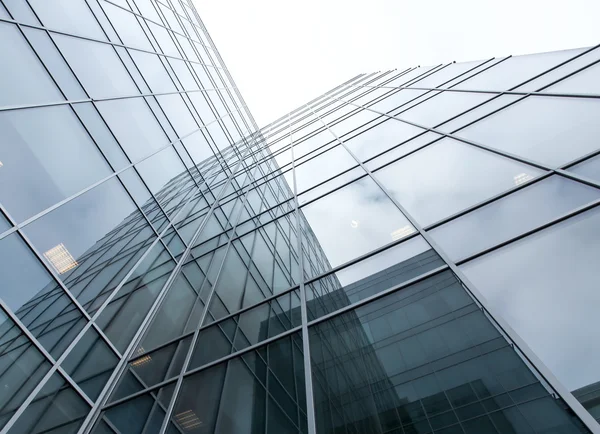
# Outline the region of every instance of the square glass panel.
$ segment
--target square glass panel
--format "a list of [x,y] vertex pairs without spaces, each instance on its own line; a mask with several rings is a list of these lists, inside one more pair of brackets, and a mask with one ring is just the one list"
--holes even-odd
[[296,185],[298,194],[340,173],[357,165],[356,161],[340,144],[338,146],[315,157],[295,167]]
[[95,104],[115,136],[130,158],[134,163],[153,152],[167,145],[169,141],[164,131],[143,98],[129,98],[120,100],[100,101]]
[[130,49],[128,51],[137,66],[152,92],[157,93],[161,93],[172,92],[177,90],[172,80],[164,66],[161,59],[158,55],[141,51]]
[[600,234],[597,229],[600,222],[600,208],[595,208],[584,213],[460,266],[467,277],[486,298],[495,314],[502,316],[566,388],[571,391],[600,381],[600,371],[596,362],[600,357],[600,347],[595,344],[600,338],[600,325],[597,307],[600,302],[600,294],[597,289],[598,275],[598,258],[600,254]]
[[345,139],[344,142],[349,149],[362,161],[388,150],[392,147],[401,143],[425,131],[425,130],[397,120],[384,117],[377,120],[382,122],[378,123],[360,134],[349,139]]
[[541,225],[570,211],[600,198],[600,190],[559,176],[552,176],[478,209],[436,228],[430,232],[435,242],[454,260],[462,259]]
[[363,178],[301,208],[301,224],[306,240],[318,246],[325,253],[325,259],[332,268],[364,254],[376,248],[412,233],[414,229],[403,215],[387,197],[374,181],[369,178]]
[[0,105],[5,106],[31,104],[39,104],[52,102],[63,101],[63,96],[15,24],[0,22],[0,58],[12,60],[9,62],[3,61],[3,66],[0,70]]
[[122,8],[107,2],[102,2],[102,6],[112,25],[117,32],[124,45],[139,48],[146,50],[153,51],[153,48],[148,38],[141,27],[137,17],[132,13]]
[[600,125],[597,121],[600,111],[600,101],[593,99],[530,96],[456,133],[456,135],[520,156],[536,161],[554,168],[564,164],[599,148],[597,137],[600,135]]
[[542,171],[533,167],[505,158],[449,138],[445,138],[376,172],[375,175],[406,210],[411,215],[424,226],[428,225],[521,183],[524,178],[530,179],[540,175]]
[[20,222],[74,194],[105,177],[112,172],[107,163],[71,108],[65,105],[0,112],[0,129],[2,133],[0,140],[0,154],[2,158],[2,167],[0,167],[0,199],[11,215]]
[[105,40],[106,38],[98,22],[85,1],[59,0],[54,0],[51,2],[44,0],[30,0],[29,3],[41,21],[43,26],[53,30],[56,30],[80,36],[85,36],[101,40]]
[[[114,49],[111,45],[59,34],[52,34],[52,37],[87,92],[93,98],[104,98],[120,96],[129,96],[139,94],[139,91]],[[85,56],[80,55],[87,52]]]

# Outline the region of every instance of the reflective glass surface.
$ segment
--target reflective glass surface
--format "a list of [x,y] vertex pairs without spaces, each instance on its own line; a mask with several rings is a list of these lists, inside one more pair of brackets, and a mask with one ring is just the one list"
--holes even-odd
[[78,192],[82,189],[109,175],[111,171],[106,161],[70,107],[66,106],[49,107],[0,112],[0,127],[2,134],[0,141],[0,152],[2,156],[2,166],[0,172],[0,199],[14,218],[20,222],[54,204]]
[[383,245],[412,233],[414,229],[404,216],[386,196],[373,180],[367,178],[363,178],[351,184],[301,208],[301,220],[306,238],[315,238],[324,252],[326,260],[325,268],[334,267]]
[[[430,232],[435,242],[454,260],[462,259],[541,225],[570,211],[600,198],[600,190],[557,176],[553,176],[518,191],[458,218]],[[537,212],[523,212],[529,208],[533,209]]]
[[570,391],[600,381],[600,373],[596,365],[598,347],[591,343],[596,341],[599,328],[595,307],[599,301],[599,295],[596,289],[597,274],[596,259],[600,253],[597,226],[600,220],[600,211],[596,208],[466,264],[462,266],[463,271],[489,301],[496,312],[502,316]]
[[[600,106],[600,102],[594,99],[584,99],[545,97],[529,97],[456,133],[457,135],[549,166],[554,168],[598,149],[597,137],[600,127],[596,121]],[[508,124],[512,128],[504,128]]]
[[534,178],[542,173],[539,169],[516,162],[449,138],[445,138],[411,155],[376,172],[375,175],[409,213],[422,225],[428,225],[512,187],[526,179]]

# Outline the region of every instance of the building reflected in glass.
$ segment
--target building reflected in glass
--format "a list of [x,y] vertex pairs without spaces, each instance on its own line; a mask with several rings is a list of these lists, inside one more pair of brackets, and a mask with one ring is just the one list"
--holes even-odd
[[8,60],[0,75],[0,433],[148,434],[215,433],[405,434],[570,433],[600,432],[597,305],[598,214],[600,179],[597,112],[600,95],[596,78],[600,48],[589,48],[359,75],[261,129],[257,126],[190,0],[0,0],[0,57]]

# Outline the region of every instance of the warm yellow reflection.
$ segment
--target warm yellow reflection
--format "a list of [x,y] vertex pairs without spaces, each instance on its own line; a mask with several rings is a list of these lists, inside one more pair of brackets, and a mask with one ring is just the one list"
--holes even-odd
[[182,412],[175,415],[175,419],[180,426],[186,430],[191,430],[203,424],[202,423],[193,410],[189,410]]
[[44,255],[50,262],[58,273],[63,274],[68,271],[78,266],[78,263],[62,243],[44,253]]
[[414,229],[411,226],[407,225],[397,230],[396,230],[391,233],[391,236],[394,241],[402,238],[413,233]]

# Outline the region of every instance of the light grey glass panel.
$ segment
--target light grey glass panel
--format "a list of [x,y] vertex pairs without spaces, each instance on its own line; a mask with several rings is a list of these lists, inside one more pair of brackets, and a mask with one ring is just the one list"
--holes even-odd
[[472,122],[477,120],[494,111],[500,109],[509,104],[524,97],[521,95],[516,95],[504,94],[504,95],[492,97],[490,94],[490,99],[482,105],[461,115],[454,119],[444,123],[437,127],[436,129],[442,132],[451,133],[459,129]]
[[114,170],[119,170],[130,163],[124,152],[115,139],[111,132],[93,104],[91,103],[79,103],[77,104],[71,104],[73,108],[102,152],[112,166]]
[[[563,65],[552,70],[535,79],[516,88],[517,91],[538,91],[545,86],[563,78],[571,73],[592,63],[598,59],[600,55],[600,51],[596,48],[569,61]],[[583,80],[576,78],[568,78],[556,85],[561,89],[564,82],[564,89],[564,93],[590,93],[592,89],[597,88],[596,82],[588,81],[586,72],[583,71],[575,75],[577,76],[582,75]],[[554,86],[541,90],[544,92],[554,89]],[[581,49],[581,53],[589,49]]]
[[45,0],[30,0],[29,3],[33,8],[41,21],[44,27],[51,29],[102,40],[107,40],[97,21],[84,0],[54,0],[50,2]]
[[294,158],[297,159],[325,145],[336,141],[335,137],[331,133],[329,130],[326,129],[310,137],[299,142],[296,142],[298,138],[295,133],[292,135],[294,143]]
[[567,169],[568,171],[584,176],[588,177],[596,181],[600,181],[600,156],[595,156],[578,164]]
[[337,191],[301,208],[301,214],[308,223],[305,230],[309,238],[315,238],[318,245],[324,250],[327,260],[333,267],[414,232],[413,228],[404,216],[370,178],[364,178]]
[[177,90],[162,62],[158,55],[136,50],[127,50],[133,59],[152,92],[157,93],[161,93],[172,92]]
[[120,100],[101,101],[97,103],[97,107],[115,136],[130,158],[134,162],[135,162],[166,145],[170,142],[143,98],[130,98]]
[[10,62],[4,61],[3,66],[0,70],[0,105],[5,106],[31,104],[37,104],[60,101],[64,98],[19,30],[16,25],[0,22],[0,59],[10,59]]
[[403,89],[370,106],[370,109],[383,113],[387,113],[401,106],[403,107],[398,110],[404,110],[429,96],[429,91],[409,89]]
[[467,277],[484,295],[496,313],[501,315],[542,361],[570,391],[600,381],[600,372],[597,361],[600,357],[600,347],[596,344],[600,338],[600,324],[597,309],[600,302],[600,293],[597,289],[598,275],[598,259],[600,255],[600,233],[597,229],[600,222],[600,210],[596,208],[585,213],[461,266]]
[[298,195],[299,204],[303,204],[335,189],[345,184],[366,174],[366,172],[360,167],[358,166],[350,170],[333,178],[317,187]]
[[423,225],[428,225],[512,187],[526,179],[530,179],[544,173],[540,170],[488,152],[449,138],[445,138],[407,157],[376,172],[375,175],[416,220]]
[[554,167],[559,166],[599,148],[597,138],[600,134],[600,124],[597,120],[600,113],[600,100],[586,99],[531,96],[456,133],[459,136],[511,153]]
[[344,141],[350,150],[362,161],[381,153],[425,131],[425,130],[394,119],[383,118],[383,122],[377,124],[366,131],[350,139]]
[[[544,89],[543,92],[558,93],[569,93],[592,94],[600,94],[600,85],[597,79],[600,72],[600,64],[595,64],[560,82]],[[594,53],[596,58],[600,54],[600,50],[596,50]],[[592,59],[588,59],[589,62]]]
[[181,95],[177,94],[172,94],[170,95],[161,95],[156,97],[173,127],[179,136],[182,137],[199,128],[199,127],[192,116],[189,109],[184,102]]
[[571,58],[581,52],[583,49],[576,49],[528,55],[514,56],[471,78],[457,85],[455,89],[506,91],[539,74]]
[[434,127],[443,122],[479,104],[492,98],[492,95],[480,93],[454,92],[445,91],[433,96],[422,103],[417,105],[409,110],[395,115],[402,119],[429,127]]
[[153,0],[135,0],[135,4],[140,12],[142,16],[143,16],[156,22],[161,22],[160,18],[155,8]]
[[138,21],[137,17],[133,14],[119,7],[106,2],[102,2],[102,6],[108,17],[112,25],[116,30],[122,40],[124,45],[143,49],[153,51],[153,48]]
[[110,168],[70,107],[62,105],[56,106],[0,112],[0,130],[2,134],[0,141],[0,150],[3,165],[0,169],[0,199],[11,215],[19,222],[66,198],[110,174]]
[[156,39],[163,54],[170,55],[168,56],[182,57],[178,50],[174,43],[169,31],[163,27],[153,23],[149,21],[146,21],[152,33]]
[[214,158],[214,154],[211,148],[202,131],[198,131],[182,140],[191,157],[196,165],[200,165],[202,163],[207,161],[207,159]]
[[[341,146],[337,146],[300,165],[295,167],[296,180],[298,193],[302,192],[336,175],[341,172],[357,165],[356,160]],[[292,185],[290,181],[288,185]]]
[[[111,45],[59,34],[51,34],[54,40],[89,95],[93,98],[101,98],[136,95],[139,91]],[[85,57],[81,53],[86,53]]]
[[369,110],[361,110],[343,120],[335,124],[329,126],[330,131],[336,135],[341,138],[346,134],[352,131],[370,121],[380,116],[380,115]]
[[31,24],[38,26],[40,25],[39,21],[27,3],[23,2],[20,0],[4,0],[4,4],[9,13],[13,16],[6,17],[9,19],[14,19],[22,23]]
[[7,230],[13,226],[10,223],[2,213],[0,211],[0,233],[1,233]]
[[600,198],[600,190],[556,175],[532,185],[459,218],[431,231],[431,235],[444,251],[454,260],[461,259],[504,241],[541,225],[571,210]]
[[431,132],[427,132],[385,153],[365,163],[366,168],[372,171],[392,161],[408,154],[442,137],[441,135]]
[[189,63],[185,62],[182,60],[169,58],[168,61],[173,69],[178,79],[181,84],[182,90],[192,90],[199,89],[199,87],[192,75],[189,68]]
[[[71,71],[46,31],[28,27],[22,27],[22,30],[52,76],[68,99],[71,100],[88,99],[81,85],[77,81],[72,71]],[[32,86],[32,83],[27,84]]]

